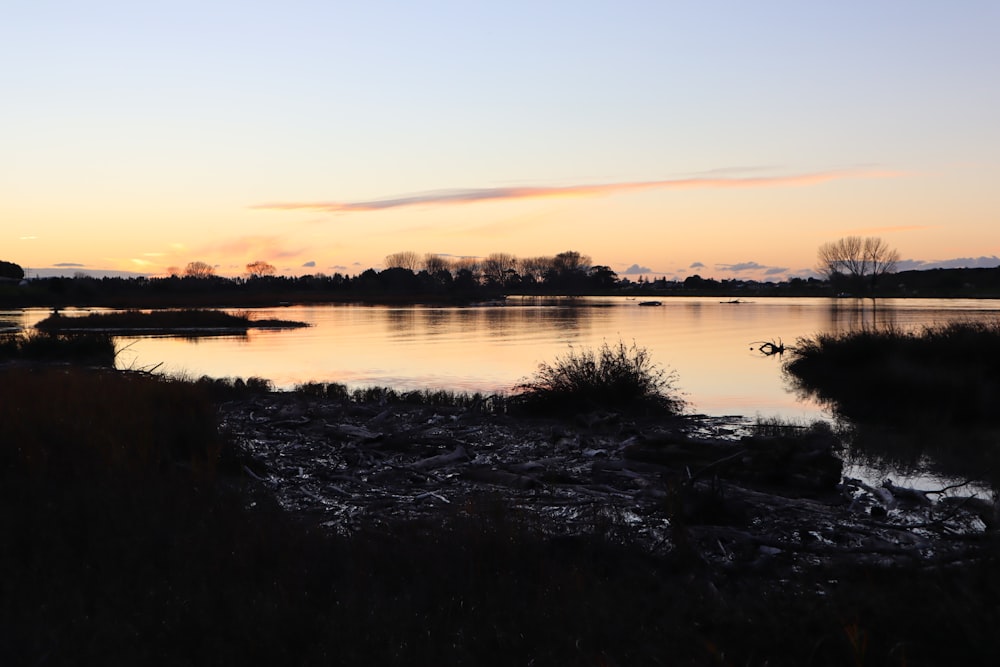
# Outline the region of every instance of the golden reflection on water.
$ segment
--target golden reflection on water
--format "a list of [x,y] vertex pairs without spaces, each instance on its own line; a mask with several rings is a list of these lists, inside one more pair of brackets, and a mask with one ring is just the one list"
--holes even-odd
[[[661,307],[638,307],[637,301],[621,298],[534,299],[513,297],[504,306],[458,307],[327,305],[252,310],[256,317],[306,321],[310,328],[285,330],[251,330],[246,336],[185,339],[166,337],[120,338],[119,367],[146,368],[194,377],[260,377],[272,380],[279,389],[310,381],[343,383],[351,387],[382,385],[406,390],[423,388],[489,392],[509,391],[543,362],[552,362],[572,347],[593,348],[622,341],[647,348],[656,362],[677,372],[678,384],[693,411],[713,415],[775,416],[806,420],[824,416],[818,405],[799,401],[781,376],[781,356],[763,356],[756,347],[760,341],[780,341],[791,347],[797,338],[874,326],[917,327],[956,318],[995,317],[1000,313],[1000,300],[880,300],[874,309],[870,300],[836,299],[754,299],[734,305],[718,298],[665,298]],[[47,310],[12,311],[26,327],[49,314]]]

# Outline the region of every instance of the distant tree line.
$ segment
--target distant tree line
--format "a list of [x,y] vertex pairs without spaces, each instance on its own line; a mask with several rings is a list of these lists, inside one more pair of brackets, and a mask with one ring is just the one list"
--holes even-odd
[[542,287],[546,292],[556,291],[568,294],[606,290],[616,288],[619,282],[617,274],[607,266],[593,264],[591,258],[576,251],[566,251],[553,256],[540,256],[520,258],[508,253],[493,253],[484,258],[461,257],[453,259],[436,254],[421,254],[411,251],[402,251],[385,256],[385,271],[406,271],[421,279],[429,279],[445,286],[459,284],[462,291],[481,289],[487,292],[534,291]]
[[508,294],[542,295],[721,296],[732,298],[775,296],[873,296],[1000,297],[1000,269],[959,269],[895,272],[899,254],[881,241],[849,237],[820,247],[818,271],[824,278],[794,278],[778,282],[734,279],[718,280],[695,275],[682,279],[620,277],[607,266],[594,264],[590,257],[573,250],[554,255],[519,258],[507,253],[493,253],[484,258],[452,257],[403,251],[386,256],[383,270],[371,268],[356,275],[318,273],[295,277],[278,275],[274,266],[264,261],[249,262],[243,275],[233,278],[219,276],[212,265],[194,260],[183,269],[171,268],[169,277],[94,278],[83,275],[25,280],[23,268],[11,262],[0,262],[0,307],[89,305],[117,307],[194,306],[263,306],[287,303],[354,301],[411,303],[418,302],[464,303],[496,299]]

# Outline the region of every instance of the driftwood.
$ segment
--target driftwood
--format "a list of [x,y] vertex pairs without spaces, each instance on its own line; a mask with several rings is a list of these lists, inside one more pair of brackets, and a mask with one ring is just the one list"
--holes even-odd
[[956,499],[944,493],[843,477],[834,437],[764,438],[740,437],[739,424],[731,420],[724,424],[696,419],[640,422],[603,414],[558,424],[412,406],[370,407],[277,393],[247,402],[232,401],[221,408],[227,429],[244,444],[249,478],[273,494],[286,509],[337,531],[349,531],[363,524],[432,516],[446,506],[452,511],[475,506],[476,497],[499,499],[510,513],[530,513],[538,527],[556,536],[596,530],[596,526],[614,526],[614,534],[653,551],[679,551],[722,570],[783,568],[783,573],[863,558],[876,564],[919,563],[929,566],[975,558],[985,530],[996,526],[996,504],[977,498]]
[[760,352],[766,356],[779,355],[783,355],[786,350],[786,348],[780,338],[778,342],[770,341],[757,341],[750,343],[750,346],[757,345]]

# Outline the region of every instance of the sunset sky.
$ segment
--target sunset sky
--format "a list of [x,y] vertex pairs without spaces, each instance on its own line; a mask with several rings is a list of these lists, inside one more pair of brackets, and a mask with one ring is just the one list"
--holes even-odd
[[1000,3],[995,0],[821,2],[509,1],[113,1],[8,0],[0,24],[0,258],[33,270],[164,272],[196,260],[213,264],[222,275],[239,275],[249,261],[267,260],[284,273],[358,273],[400,250],[464,257],[504,252],[523,257],[577,250],[623,275],[788,278],[814,269],[818,245],[848,235],[879,235],[901,252],[904,267],[1000,264]]

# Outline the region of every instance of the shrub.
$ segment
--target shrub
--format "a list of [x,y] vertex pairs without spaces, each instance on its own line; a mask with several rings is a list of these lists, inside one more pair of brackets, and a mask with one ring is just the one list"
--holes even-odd
[[602,408],[631,411],[651,411],[675,414],[683,410],[685,403],[676,390],[676,372],[666,371],[653,362],[647,349],[638,346],[634,343],[629,347],[620,341],[614,347],[605,342],[596,352],[589,349],[578,350],[571,348],[565,356],[557,357],[554,363],[542,363],[533,377],[517,386],[513,404],[535,412],[552,412],[561,413]]

